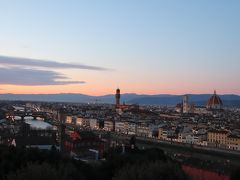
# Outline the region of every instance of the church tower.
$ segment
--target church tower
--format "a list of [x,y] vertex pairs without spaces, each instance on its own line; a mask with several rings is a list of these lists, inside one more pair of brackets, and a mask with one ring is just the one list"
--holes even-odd
[[183,113],[189,113],[189,104],[188,95],[184,95],[183,98]]

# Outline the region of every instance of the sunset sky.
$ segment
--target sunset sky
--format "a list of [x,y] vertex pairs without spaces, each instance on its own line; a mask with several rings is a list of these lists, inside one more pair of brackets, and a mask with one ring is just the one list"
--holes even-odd
[[80,93],[92,95],[112,94],[118,86],[123,93],[158,94],[211,93],[216,89],[219,94],[240,94],[240,0],[122,0],[117,1],[111,0],[17,0],[0,0],[0,93]]

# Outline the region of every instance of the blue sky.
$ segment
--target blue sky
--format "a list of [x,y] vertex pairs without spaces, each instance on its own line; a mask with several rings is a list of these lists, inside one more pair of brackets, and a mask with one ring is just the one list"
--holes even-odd
[[[24,0],[6,1],[0,0],[0,56],[17,57],[75,64],[81,64],[108,69],[103,71],[74,68],[70,70],[62,68],[50,68],[46,70],[58,73],[71,80],[68,82],[86,82],[73,85],[69,83],[69,88],[65,89],[57,83],[51,86],[46,83],[45,91],[40,87],[30,87],[31,91],[44,93],[57,92],[55,86],[58,86],[59,92],[75,92],[91,94],[104,94],[111,93],[118,85],[125,92],[132,92],[153,94],[164,93],[182,94],[187,93],[211,93],[215,88],[220,93],[235,93],[240,94],[240,79],[240,73],[239,69],[240,65],[240,20],[240,1],[228,0],[204,0],[200,1],[194,0],[170,0],[166,1],[142,0],[111,1],[103,0],[99,1],[61,0]],[[2,92],[15,92],[28,93],[26,86],[34,83],[25,84],[28,80],[22,79],[24,83],[21,87],[21,78],[16,81],[5,79],[1,84],[6,86]],[[45,72],[45,67],[34,67],[30,64],[25,67],[18,65],[18,72],[27,73],[33,70]],[[7,73],[14,71],[11,65],[2,64],[0,59],[0,65],[4,68],[10,70],[2,75],[7,77]],[[35,75],[34,82],[39,81]],[[16,85],[18,91],[13,90]],[[42,81],[39,86],[45,85]]]

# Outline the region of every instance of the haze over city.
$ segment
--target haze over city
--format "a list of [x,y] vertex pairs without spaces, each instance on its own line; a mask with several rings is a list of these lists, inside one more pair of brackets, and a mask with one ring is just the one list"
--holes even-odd
[[240,42],[239,1],[224,1],[214,0],[192,1],[188,0],[180,1],[175,0],[167,1],[105,1],[70,1],[49,0],[35,1],[22,0],[20,1],[0,1],[0,19],[1,23],[0,46],[0,93],[13,93],[34,94],[41,93],[45,94],[58,93],[78,93],[94,95],[112,94],[115,88],[120,87],[123,93],[156,94],[167,94],[204,93],[211,94],[215,88],[219,94],[240,94],[239,68],[240,64],[240,54],[239,50]]

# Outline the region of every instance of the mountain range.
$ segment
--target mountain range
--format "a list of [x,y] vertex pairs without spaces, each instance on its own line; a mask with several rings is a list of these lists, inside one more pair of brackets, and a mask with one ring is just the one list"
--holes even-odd
[[[58,102],[62,102],[85,103],[111,103],[111,104],[115,103],[115,95],[111,94],[102,96],[93,96],[81,94],[63,93],[58,94],[0,94],[0,100],[19,101],[31,101]],[[131,93],[132,94],[121,94],[121,102],[126,104],[157,105],[164,105],[173,106],[182,101],[182,95],[171,95],[167,94],[151,95],[143,95]],[[206,105],[207,101],[212,94],[189,94],[189,99],[190,103],[194,103],[195,105],[204,106]],[[240,96],[232,94],[228,94],[224,95],[219,95],[222,100],[224,105],[229,106],[240,106]]]

